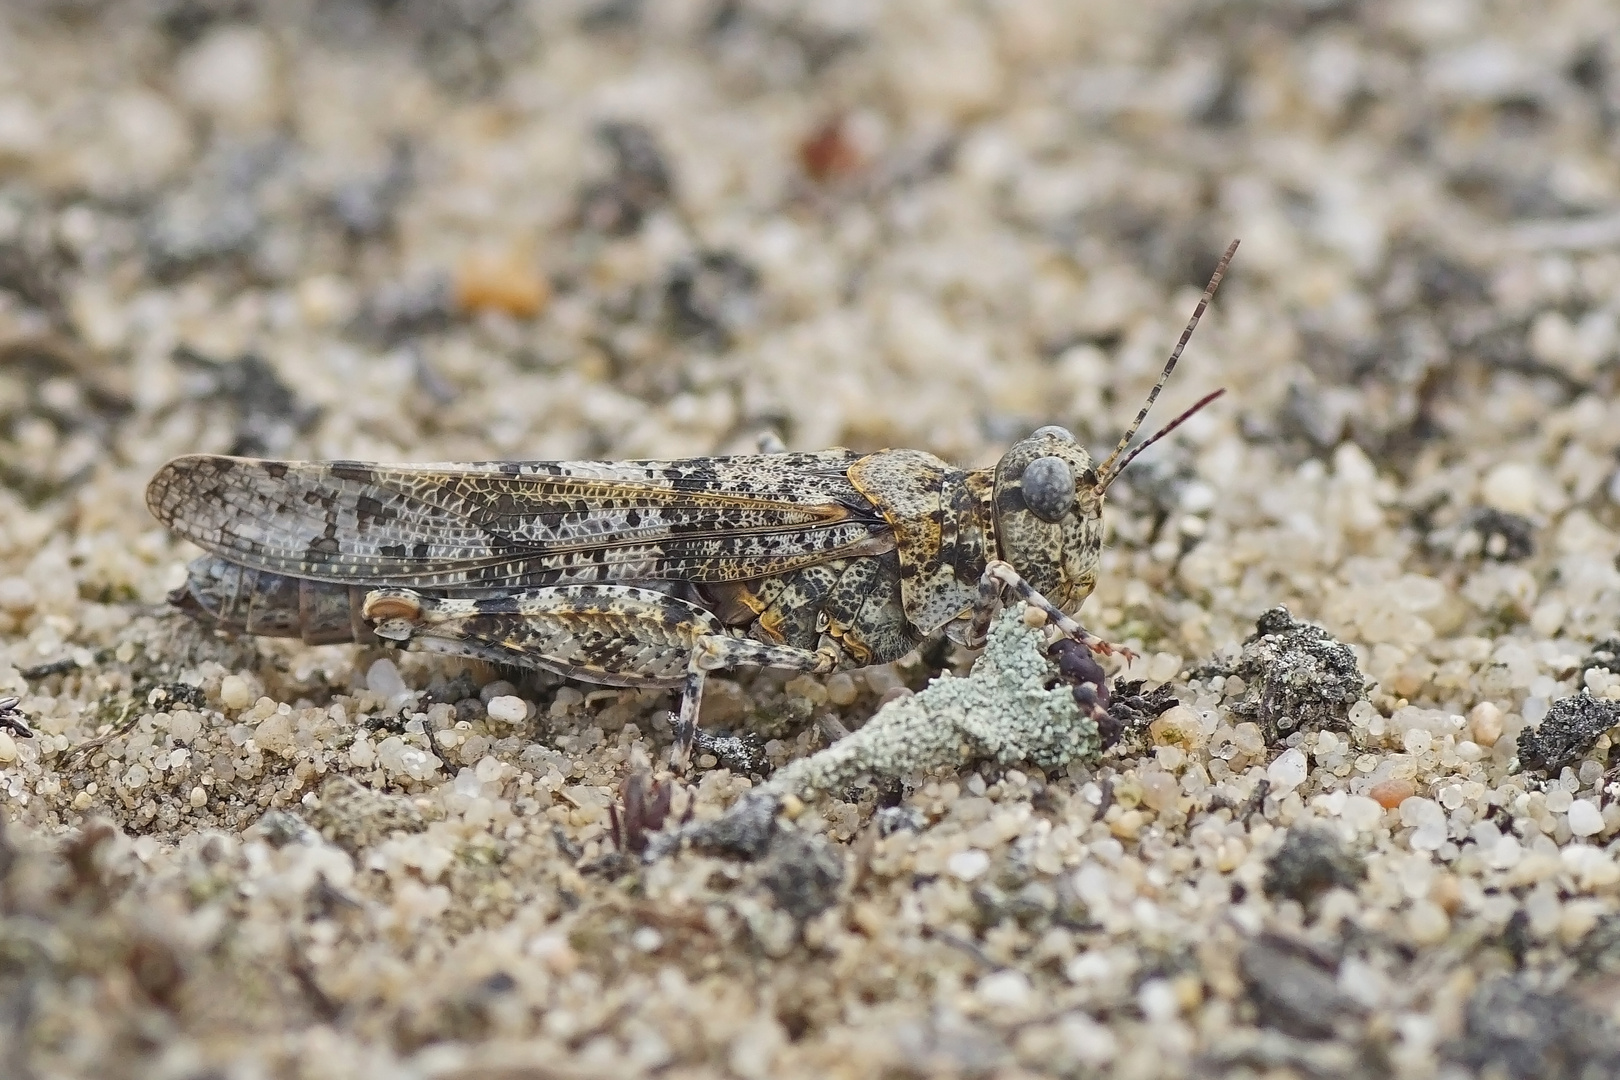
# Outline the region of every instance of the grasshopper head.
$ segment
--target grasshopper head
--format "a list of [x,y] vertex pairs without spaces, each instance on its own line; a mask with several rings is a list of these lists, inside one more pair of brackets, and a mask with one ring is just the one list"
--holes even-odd
[[1103,535],[1101,516],[1102,496],[1098,473],[1087,452],[1064,427],[1050,426],[1041,428],[1013,446],[996,465],[993,496],[999,556],[1011,564],[1027,582],[1065,612],[1075,612],[1094,588]]
[[1133,446],[1132,441],[1174,369],[1184,349],[1215,292],[1238,245],[1234,240],[1220,259],[1186,327],[1140,410],[1110,455],[1097,466],[1066,428],[1044,426],[1009,449],[995,469],[993,499],[999,553],[1028,583],[1066,613],[1074,613],[1094,589],[1103,536],[1101,512],[1105,490],[1141,452],[1162,439],[1224,392],[1216,389],[1151,436]]

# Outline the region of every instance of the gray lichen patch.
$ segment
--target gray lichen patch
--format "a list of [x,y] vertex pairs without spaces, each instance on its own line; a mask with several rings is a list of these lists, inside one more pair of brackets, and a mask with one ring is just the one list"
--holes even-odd
[[844,878],[844,862],[839,850],[820,837],[810,837],[791,829],[783,829],[770,848],[769,856],[760,867],[758,882],[772,897],[776,909],[787,913],[801,923],[836,904]]
[[761,790],[779,795],[835,791],[865,776],[901,777],[918,771],[988,759],[1003,764],[1029,762],[1048,769],[1099,753],[1101,745],[1096,723],[1080,709],[1069,684],[1058,682],[1056,669],[1043,654],[1044,635],[1024,623],[1021,606],[1005,610],[993,623],[985,650],[966,678],[942,676],[917,694],[891,701],[857,732],[821,752],[780,769]]
[[1243,679],[1246,693],[1230,709],[1235,716],[1258,723],[1269,744],[1275,744],[1296,730],[1345,730],[1350,707],[1364,696],[1366,682],[1358,666],[1354,652],[1319,626],[1295,620],[1286,608],[1279,606],[1266,611],[1256,622],[1256,632],[1245,641],[1240,657],[1229,673]]
[[1364,1009],[1339,987],[1332,958],[1303,940],[1268,931],[1244,943],[1238,957],[1238,967],[1259,1023],[1300,1039],[1324,1039],[1341,1032],[1353,1032]]
[[1518,1080],[1614,1076],[1620,1068],[1620,1032],[1609,1018],[1591,1009],[1586,1002],[1568,992],[1550,992],[1515,978],[1500,978],[1484,984],[1470,999],[1464,1010],[1462,1035],[1440,1047],[1443,1058],[1466,1068],[1482,1070],[1481,1075],[1495,1075]]

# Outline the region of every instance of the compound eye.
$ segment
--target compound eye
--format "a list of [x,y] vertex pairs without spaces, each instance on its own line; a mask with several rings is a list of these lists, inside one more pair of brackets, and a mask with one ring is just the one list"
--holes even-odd
[[1023,474],[1021,484],[1025,504],[1036,516],[1050,523],[1060,522],[1075,502],[1075,481],[1069,465],[1063,459],[1053,456],[1036,458],[1027,466]]
[[1073,434],[1065,428],[1055,425],[1048,425],[1037,429],[1030,435],[1031,439],[1048,437],[1055,438],[1071,443],[1076,442]]

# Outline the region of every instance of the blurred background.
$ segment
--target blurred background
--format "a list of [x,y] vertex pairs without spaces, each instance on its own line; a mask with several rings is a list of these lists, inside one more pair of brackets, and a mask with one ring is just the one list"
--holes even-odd
[[[913,445],[976,464],[1028,427],[1054,420],[1108,443],[1151,378],[1221,247],[1244,239],[1232,279],[1171,398],[1177,402],[1224,381],[1247,434],[1309,455],[1351,437],[1372,457],[1399,465],[1435,436],[1477,439],[1603,377],[1614,357],[1620,274],[1620,14],[1601,0],[1530,6],[1459,0],[1071,4],[1060,0],[882,4],[722,0],[537,4],[514,0],[135,0],[13,0],[0,14],[0,405],[6,479],[36,501],[111,463],[150,465],[178,448],[381,458],[702,454],[744,448],[766,426],[795,447]],[[1469,396],[1505,380],[1526,388],[1524,415],[1481,416]]]
[[[1598,640],[1619,626],[1620,7],[1610,0],[896,0],[8,0],[0,5],[0,696],[17,695],[37,739],[0,732],[0,786],[18,850],[63,846],[25,873],[0,835],[0,915],[34,897],[0,954],[0,1073],[22,1077],[31,1003],[59,1075],[535,1077],[431,1056],[457,1040],[536,1038],[547,1076],[614,1076],[720,1061],[738,1077],[927,1071],[1011,1077],[1121,1063],[1119,1075],[1309,1075],[1430,1077],[1499,1059],[1498,1032],[1554,1062],[1614,1009],[1612,974],[1561,996],[1473,996],[1475,963],[1565,973],[1581,935],[1587,972],[1615,972],[1614,862],[1592,846],[1620,826],[1603,765],[1564,768],[1557,804],[1511,771],[1517,733],[1582,686],[1620,698]],[[712,859],[671,860],[657,900],[576,869],[612,854],[604,814],[630,761],[662,749],[667,697],[564,688],[531,704],[526,727],[493,728],[466,673],[414,655],[371,684],[352,649],[187,640],[159,613],[189,554],[149,518],[140,493],[162,460],[187,451],[422,461],[749,453],[763,429],[795,448],[911,446],[980,466],[1039,424],[1062,423],[1106,453],[1156,377],[1220,251],[1235,237],[1243,248],[1164,399],[1160,421],[1218,385],[1231,392],[1135,465],[1109,496],[1112,537],[1087,623],[1134,648],[1215,726],[1234,684],[1209,675],[1277,602],[1349,643],[1373,685],[1347,736],[1288,736],[1298,792],[1266,787],[1272,745],[1225,725],[1176,780],[1147,756],[1053,778],[970,774],[912,794],[936,823],[879,878],[815,954],[783,911],[812,871],[783,869],[775,909]],[[1319,930],[1359,958],[1326,975],[1315,952],[1234,974],[1241,932],[1304,909],[1261,896],[1275,823],[1339,812],[1375,869]],[[932,674],[919,663],[848,678],[834,703],[817,679],[712,679],[705,718],[759,726],[780,762]],[[404,840],[313,842],[299,817],[327,772],[364,781],[354,815],[431,827]],[[1353,1042],[1289,1043],[1256,1028],[1300,1001],[1325,1027],[1366,1012]],[[789,832],[832,837],[837,866],[871,808],[833,800]],[[970,836],[1002,883],[1033,907],[943,871]],[[433,731],[383,707],[425,686]],[[707,814],[747,784],[715,772],[700,790]],[[1611,1072],[1620,1042],[1592,1035],[1587,1057]]]

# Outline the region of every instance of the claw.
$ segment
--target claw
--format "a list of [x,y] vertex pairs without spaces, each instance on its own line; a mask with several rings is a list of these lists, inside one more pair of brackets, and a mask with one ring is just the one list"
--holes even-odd
[[679,713],[671,713],[670,717],[674,736],[674,740],[670,750],[670,769],[677,778],[686,777],[697,736],[697,727],[694,722],[682,720]]
[[1127,646],[1113,643],[1091,635],[1088,632],[1084,638],[1072,638],[1076,643],[1096,654],[1108,656],[1119,656],[1129,664],[1139,658],[1139,654]]

